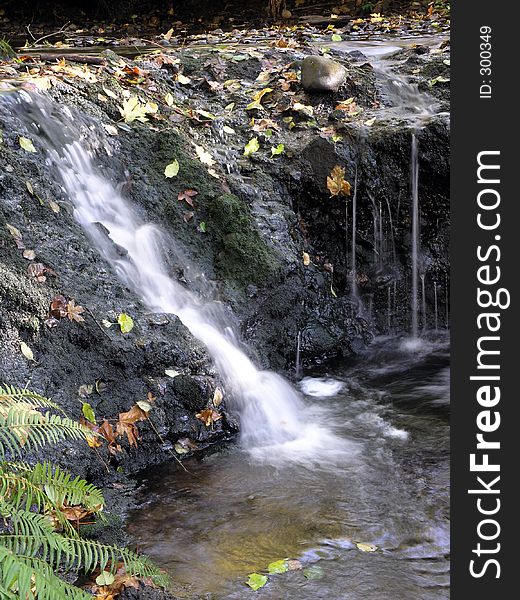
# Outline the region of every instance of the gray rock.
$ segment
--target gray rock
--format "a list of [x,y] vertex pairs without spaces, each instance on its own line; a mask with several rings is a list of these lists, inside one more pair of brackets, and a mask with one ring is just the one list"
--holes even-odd
[[301,70],[301,79],[303,87],[306,91],[325,92],[337,92],[339,88],[345,80],[347,71],[341,64],[325,56],[308,56],[302,61]]

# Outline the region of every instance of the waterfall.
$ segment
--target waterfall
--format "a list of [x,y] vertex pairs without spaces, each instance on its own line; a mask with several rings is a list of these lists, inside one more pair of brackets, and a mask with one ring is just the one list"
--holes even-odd
[[357,233],[356,229],[357,225],[356,223],[357,213],[357,199],[358,177],[358,170],[356,165],[354,181],[354,188],[352,200],[352,241],[351,262],[352,284],[352,299],[357,302],[358,298],[357,275],[356,254],[356,237]]
[[422,310],[422,331],[425,332],[427,327],[426,318],[426,305],[425,282],[425,275],[424,273],[420,275],[421,283],[421,288]]
[[437,283],[438,282],[434,281],[434,322],[435,330],[438,330],[438,298],[437,287]]
[[[203,303],[169,275],[162,249],[165,245],[171,249],[173,241],[167,239],[155,225],[143,222],[110,181],[104,177],[94,163],[94,154],[81,141],[82,131],[88,129],[91,137],[97,134],[66,107],[56,105],[41,95],[20,92],[7,99],[9,110],[15,113],[33,131],[38,133],[40,141],[45,147],[53,167],[58,171],[65,190],[74,208],[74,216],[84,229],[98,250],[111,265],[121,280],[140,297],[145,306],[155,313],[174,313],[197,339],[205,345],[222,379],[228,395],[228,406],[240,415],[242,445],[251,450],[295,442],[310,452],[311,444],[305,443],[306,436],[317,444],[322,444],[329,434],[315,425],[306,424],[302,419],[303,405],[299,395],[284,378],[272,372],[259,370],[252,361],[237,345],[233,336],[229,336]],[[104,138],[97,138],[98,145],[105,146]]]
[[416,134],[412,134],[411,158],[412,216],[412,244],[411,261],[412,279],[411,302],[412,332],[412,337],[417,339],[418,333],[418,263],[419,241],[419,214],[418,181],[419,170],[418,159],[418,142]]
[[296,360],[295,363],[295,376],[298,380],[301,374],[301,340],[302,332],[303,331],[299,330],[297,336]]

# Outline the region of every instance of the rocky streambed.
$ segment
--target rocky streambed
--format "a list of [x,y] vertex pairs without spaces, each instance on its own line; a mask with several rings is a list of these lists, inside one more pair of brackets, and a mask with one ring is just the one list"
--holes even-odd
[[[120,452],[67,445],[57,459],[80,475],[106,487],[114,514],[122,518],[132,501],[130,475],[146,467],[196,454],[237,434],[237,417],[227,411],[225,388],[218,421],[207,422],[196,416],[212,405],[216,390],[223,386],[207,352],[174,315],[154,314],[118,277],[75,220],[71,201],[45,148],[45,121],[33,128],[30,113],[14,108],[19,93],[46,97],[48,123],[72,122],[103,173],[137,208],[143,220],[157,224],[166,235],[169,272],[184,286],[213,304],[221,319],[236,331],[258,365],[294,376],[296,368],[362,354],[375,335],[409,331],[411,275],[411,139],[418,138],[420,225],[419,271],[425,284],[421,326],[444,326],[447,296],[449,204],[449,48],[443,41],[396,50],[389,59],[368,59],[359,49],[323,47],[294,36],[275,34],[252,46],[245,35],[224,39],[222,44],[195,43],[182,48],[156,48],[139,57],[125,58],[106,50],[95,56],[96,60],[52,60],[35,57],[0,65],[0,311],[0,381],[36,389],[60,403],[71,416],[80,417],[83,402],[89,402],[99,419],[113,419],[139,401],[154,398],[150,420],[140,423],[137,448],[123,441]],[[307,56],[332,59],[341,76],[331,90],[303,89],[300,72]],[[84,309],[78,318],[56,318],[52,303],[59,297]],[[122,313],[132,316],[134,328],[125,334],[116,322]],[[121,537],[117,517],[107,535]],[[355,226],[353,219],[353,196],[357,197]]]

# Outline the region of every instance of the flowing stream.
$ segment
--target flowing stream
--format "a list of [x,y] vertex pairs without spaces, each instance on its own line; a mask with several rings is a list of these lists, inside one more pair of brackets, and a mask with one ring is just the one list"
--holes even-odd
[[[268,599],[313,600],[437,600],[449,598],[449,397],[448,347],[446,337],[422,342],[411,351],[395,339],[377,340],[369,355],[350,365],[339,365],[327,372],[316,372],[300,381],[306,415],[330,420],[337,435],[345,439],[351,450],[346,454],[324,453],[329,441],[322,439],[322,454],[302,465],[283,460],[276,466],[252,462],[240,448],[230,448],[201,460],[186,460],[187,473],[175,464],[147,474],[139,507],[131,516],[128,532],[139,548],[165,567],[174,576],[174,591],[179,598],[222,600]],[[303,569],[272,576],[266,586],[255,593],[245,585],[249,572],[263,572],[270,562],[285,558],[298,559]],[[357,543],[377,546],[376,552],[362,552]]]

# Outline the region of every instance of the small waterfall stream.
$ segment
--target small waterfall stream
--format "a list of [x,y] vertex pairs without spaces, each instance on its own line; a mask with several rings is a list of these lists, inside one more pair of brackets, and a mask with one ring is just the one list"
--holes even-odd
[[[47,151],[51,165],[59,172],[64,188],[74,207],[74,215],[99,251],[112,266],[121,280],[138,295],[146,306],[153,312],[175,314],[197,339],[205,345],[218,370],[228,393],[228,403],[240,416],[242,444],[258,456],[263,450],[277,446],[277,454],[284,445],[290,453],[295,445],[299,446],[298,454],[312,453],[312,439],[317,442],[329,433],[318,425],[305,423],[300,416],[303,412],[303,404],[297,391],[282,377],[274,372],[259,370],[248,356],[237,346],[234,336],[229,336],[200,301],[188,290],[170,276],[167,269],[162,248],[170,242],[155,225],[143,222],[110,181],[103,176],[95,164],[94,155],[81,142],[82,132],[75,120],[80,115],[73,115],[67,107],[58,107],[42,95],[22,91],[8,98],[12,108],[29,127],[36,130]],[[98,145],[104,147],[104,139],[96,138]]]

